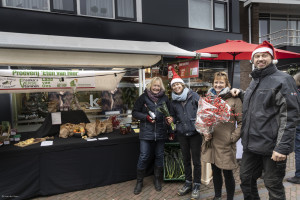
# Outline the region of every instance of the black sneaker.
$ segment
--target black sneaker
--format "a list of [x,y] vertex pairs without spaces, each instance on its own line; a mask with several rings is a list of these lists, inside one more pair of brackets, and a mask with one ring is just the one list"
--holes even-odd
[[295,184],[300,184],[300,177],[293,176],[295,177],[288,178],[287,181]]
[[200,183],[195,183],[194,186],[191,196],[190,200],[196,200],[200,199]]
[[180,196],[186,195],[188,193],[192,191],[192,182],[185,182],[185,183],[182,188],[178,190],[177,194]]

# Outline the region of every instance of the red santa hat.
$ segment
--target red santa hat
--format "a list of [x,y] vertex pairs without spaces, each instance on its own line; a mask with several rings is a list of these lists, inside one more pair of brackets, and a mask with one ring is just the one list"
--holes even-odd
[[273,58],[272,64],[273,62],[273,64],[277,64],[278,62],[275,50],[272,44],[271,44],[267,41],[263,41],[263,43],[259,44],[252,53],[251,57],[251,61],[253,61],[253,56],[257,53],[269,53]]
[[184,84],[184,82],[181,78],[175,71],[173,67],[171,67],[171,68],[173,75],[171,82],[171,87],[173,83],[179,82]]

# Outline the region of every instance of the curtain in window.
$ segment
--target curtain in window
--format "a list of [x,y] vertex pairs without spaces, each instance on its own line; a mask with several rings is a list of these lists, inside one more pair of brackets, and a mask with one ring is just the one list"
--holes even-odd
[[113,4],[112,0],[86,0],[86,15],[95,16],[105,17],[109,18],[113,18]]
[[215,14],[214,12],[215,18],[215,28],[220,29],[226,29],[226,13],[225,9],[226,7],[224,3],[216,3],[214,4],[215,8]]
[[133,0],[117,0],[117,16],[120,17],[130,18],[134,18],[134,4]]
[[56,10],[72,11],[76,11],[74,9],[74,1],[72,0],[53,0],[53,8]]
[[48,10],[48,1],[46,0],[6,0],[6,6],[8,6],[20,8],[24,8],[38,10]]
[[212,7],[211,0],[189,0],[189,27],[193,28],[208,29],[212,30]]
[[53,0],[53,8],[57,10],[64,10],[63,5],[63,4],[62,0]]

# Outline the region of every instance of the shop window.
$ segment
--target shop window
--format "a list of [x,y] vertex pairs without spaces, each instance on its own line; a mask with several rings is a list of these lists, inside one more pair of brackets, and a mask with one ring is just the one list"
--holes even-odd
[[227,9],[228,9],[227,4],[229,3],[225,0],[189,0],[189,6],[188,4],[189,12],[189,26],[190,28],[194,28],[212,30],[227,30],[227,19],[228,14]]
[[193,91],[197,92],[200,96],[205,96],[209,88],[213,86],[212,84],[213,82],[213,77],[214,73],[220,71],[224,71],[228,73],[228,63],[226,62],[217,61],[211,62],[207,61],[209,62],[199,62],[199,76],[198,78],[194,78],[186,79],[185,81],[187,85],[190,85],[190,87]]
[[10,7],[19,8],[35,10],[48,11],[49,9],[49,7],[48,0],[6,0],[2,1],[4,7]]
[[65,13],[69,13],[76,14],[76,0],[51,0],[50,3],[51,11]]

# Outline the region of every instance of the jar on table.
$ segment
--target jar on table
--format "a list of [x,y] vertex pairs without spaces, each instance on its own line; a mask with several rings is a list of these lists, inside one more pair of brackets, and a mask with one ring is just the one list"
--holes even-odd
[[131,124],[127,123],[126,126],[126,132],[129,133],[131,132]]
[[120,134],[124,135],[127,134],[127,127],[125,125],[121,125],[120,128]]

